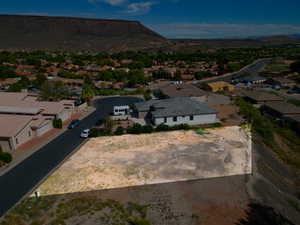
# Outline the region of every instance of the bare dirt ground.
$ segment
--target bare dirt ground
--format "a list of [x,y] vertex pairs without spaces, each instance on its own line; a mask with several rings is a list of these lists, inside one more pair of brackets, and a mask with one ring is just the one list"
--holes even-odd
[[[91,140],[43,184],[39,189],[44,195],[39,198],[27,198],[13,209],[0,221],[0,225],[138,225],[263,225],[267,224],[278,225],[293,225],[300,224],[300,215],[297,207],[297,203],[290,195],[295,193],[291,181],[295,176],[273,153],[263,146],[259,140],[252,146],[253,160],[252,174],[188,180],[184,175],[191,175],[190,165],[198,161],[200,166],[193,167],[195,171],[208,172],[201,165],[210,165],[207,160],[217,160],[222,166],[215,164],[208,175],[219,175],[213,168],[237,168],[229,171],[234,172],[241,171],[247,167],[235,164],[237,158],[231,157],[232,164],[227,161],[225,155],[231,153],[239,156],[242,163],[244,158],[238,153],[247,145],[241,141],[237,145],[237,135],[244,134],[237,127],[215,130],[205,137],[191,132],[179,132],[152,134],[152,138],[146,142],[144,135],[115,137],[110,140],[105,138]],[[93,186],[85,186],[88,181],[94,181],[93,185],[99,185],[100,189],[95,191]],[[161,171],[163,175],[156,176],[155,170]],[[153,176],[144,180],[146,172]],[[199,161],[192,158],[202,157],[206,160]],[[148,146],[145,152],[141,152],[142,146]],[[141,185],[144,181],[156,183]],[[114,185],[120,188],[108,188],[110,184]],[[185,152],[191,153],[191,157],[186,157]],[[217,142],[225,138],[223,145]],[[170,157],[171,153],[175,154],[178,158]],[[182,181],[175,181],[179,178],[186,178]],[[215,151],[221,150],[220,146],[224,146],[224,151]],[[104,156],[108,163],[102,161]],[[149,166],[151,172],[145,171]],[[242,136],[242,140],[250,140]],[[116,170],[111,170],[113,164]],[[173,182],[163,182],[171,179]],[[86,170],[86,166],[93,169]],[[228,151],[228,148],[237,149]],[[192,175],[201,177],[196,173]],[[102,149],[95,151],[90,149]],[[96,170],[97,176],[93,175]],[[130,169],[126,170],[128,164]]]
[[89,140],[85,145],[66,162],[37,189],[42,195],[48,195],[69,193],[126,187],[150,184],[154,184],[219,177],[248,174],[251,173],[251,138],[247,136],[244,130],[239,127],[235,126],[208,130],[208,134],[200,135],[193,131],[178,131],[172,132],[137,135],[129,135],[97,138]]

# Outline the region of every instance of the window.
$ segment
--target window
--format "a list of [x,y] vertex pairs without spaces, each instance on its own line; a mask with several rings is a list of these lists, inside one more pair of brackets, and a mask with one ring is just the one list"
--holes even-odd
[[194,121],[194,116],[192,114],[190,117],[191,122],[193,119]]
[[28,134],[29,138],[31,135],[31,131],[29,131]]
[[177,117],[175,117],[177,116],[173,117],[173,122],[177,122]]
[[19,144],[17,137],[15,140],[16,140],[16,144]]
[[167,117],[164,117],[164,123],[167,123]]

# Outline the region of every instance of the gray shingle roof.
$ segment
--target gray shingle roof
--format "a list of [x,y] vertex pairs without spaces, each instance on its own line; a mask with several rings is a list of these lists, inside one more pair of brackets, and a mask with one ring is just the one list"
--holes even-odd
[[149,110],[151,106],[152,105],[156,102],[160,100],[150,100],[148,101],[134,103],[135,108],[140,112],[144,112],[149,111]]
[[281,97],[274,94],[269,93],[260,91],[244,91],[243,93],[245,96],[250,98],[254,100],[259,102],[260,101],[281,101],[285,100]]
[[136,107],[143,110],[147,108],[149,109],[147,110],[153,109],[152,113],[153,117],[158,118],[162,117],[183,116],[194,115],[209,114],[213,114],[218,113],[214,110],[210,109],[207,105],[194,100],[188,97],[175,97],[177,98],[172,98],[161,100],[154,100],[146,102],[140,103],[136,103],[140,106]]
[[270,102],[271,103],[266,103],[265,106],[278,112],[282,114],[300,114],[300,107],[298,107],[294,105],[289,103],[283,102],[272,103]]

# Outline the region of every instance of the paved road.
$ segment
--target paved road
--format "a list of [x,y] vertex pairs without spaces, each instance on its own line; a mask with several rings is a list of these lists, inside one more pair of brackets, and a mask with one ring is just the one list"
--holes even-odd
[[258,60],[257,60],[253,63],[241,69],[240,71],[232,73],[222,75],[214,77],[208,78],[202,79],[204,80],[199,81],[199,83],[209,82],[224,81],[231,82],[232,79],[247,75],[256,75],[260,72],[269,64],[270,64],[272,59],[260,59]]
[[0,177],[0,216],[1,216],[19,201],[23,196],[27,194],[44,178],[67,157],[81,144],[86,140],[79,138],[80,133],[82,129],[92,127],[99,119],[103,119],[111,112],[114,105],[122,105],[131,104],[138,101],[141,101],[141,99],[130,97],[115,97],[113,98],[108,98],[96,100],[95,103],[96,111],[81,121],[80,125],[72,130],[68,130],[35,153],[18,165]]

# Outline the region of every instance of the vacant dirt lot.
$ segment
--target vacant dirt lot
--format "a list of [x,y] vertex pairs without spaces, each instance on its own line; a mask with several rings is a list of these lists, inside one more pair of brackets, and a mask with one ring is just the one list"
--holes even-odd
[[208,134],[200,135],[193,131],[179,131],[163,133],[158,133],[142,135],[129,135],[110,137],[95,138],[90,140],[60,168],[41,185],[38,189],[42,195],[48,195],[90,191],[143,185],[148,184],[154,184],[219,177],[248,174],[251,173],[251,140],[239,126],[230,127],[207,130]]
[[[281,216],[278,212],[293,221],[295,225],[300,223],[299,212],[294,201],[287,195],[291,190],[286,183],[291,175],[283,165],[260,143],[253,144],[253,155],[250,154],[249,139],[239,127],[229,127],[208,131],[211,133],[201,136],[191,131],[153,134],[149,135],[127,136],[93,139],[84,146],[39,188],[43,195],[39,198],[26,198],[6,215],[0,223],[2,225],[115,225],[234,225],[256,225],[265,224],[280,225],[284,224],[294,225]],[[202,179],[204,177],[212,177],[225,175],[224,177]],[[235,173],[240,173],[245,175],[226,176]],[[243,174],[249,172],[252,168],[252,175]],[[253,165],[249,164],[253,156]],[[275,207],[275,211],[267,206]]]

